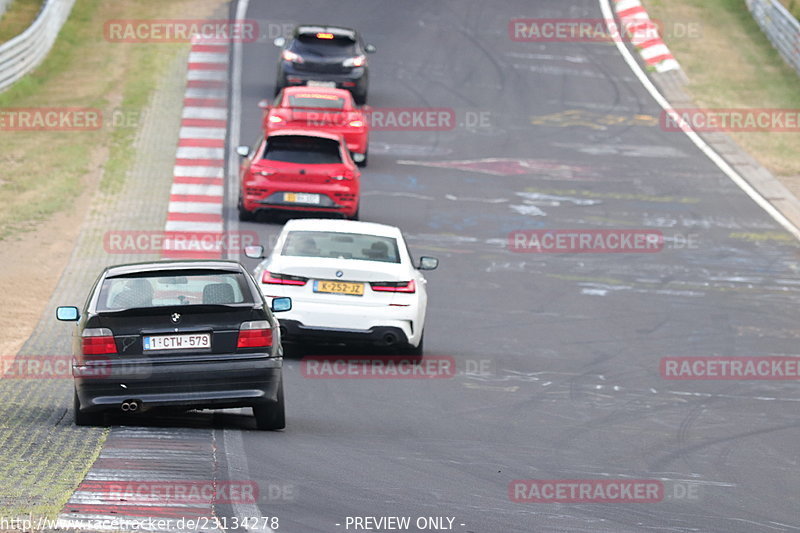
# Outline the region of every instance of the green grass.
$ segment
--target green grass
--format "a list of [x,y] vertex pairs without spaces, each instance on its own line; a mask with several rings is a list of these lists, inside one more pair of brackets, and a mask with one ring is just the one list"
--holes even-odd
[[779,0],[790,12],[796,18],[800,19],[800,1],[796,0]]
[[[652,18],[661,20],[667,28],[681,24],[695,24],[700,26],[700,36],[696,38],[664,36],[666,42],[690,79],[687,89],[699,108],[774,108],[792,110],[800,109],[800,78],[773,47],[752,17],[743,0],[644,0],[645,5]],[[800,174],[800,136],[795,133],[767,132],[731,133],[738,143],[778,176],[791,176]]]

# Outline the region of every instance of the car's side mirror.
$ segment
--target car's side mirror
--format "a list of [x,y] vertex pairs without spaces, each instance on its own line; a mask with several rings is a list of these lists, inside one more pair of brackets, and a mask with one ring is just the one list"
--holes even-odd
[[252,259],[263,259],[264,247],[261,245],[249,245],[245,247],[245,256]]
[[286,39],[283,37],[278,37],[273,40],[273,44],[277,47],[283,47],[286,43]]
[[422,256],[420,260],[418,268],[420,270],[435,270],[438,266],[438,260],[437,258]]
[[76,321],[80,318],[80,313],[77,307],[71,306],[61,306],[56,308],[56,318],[60,321]]
[[270,102],[267,100],[262,100],[258,102],[258,107],[262,109],[267,110],[271,108]]
[[250,154],[250,147],[242,145],[237,147],[236,151],[239,156],[244,157],[248,157]]
[[292,309],[292,299],[289,297],[280,297],[272,299],[271,310],[274,312],[284,312],[288,311]]
[[371,44],[367,44],[365,47],[365,52],[370,53],[374,53],[378,50],[377,49],[375,46]]

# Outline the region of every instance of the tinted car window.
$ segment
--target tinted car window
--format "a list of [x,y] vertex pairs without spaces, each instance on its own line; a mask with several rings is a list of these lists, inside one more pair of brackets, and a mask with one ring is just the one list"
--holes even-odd
[[326,257],[394,263],[401,263],[396,238],[362,234],[331,232],[292,231],[288,235],[281,254],[287,256],[314,257]]
[[290,107],[299,108],[313,108],[339,110],[343,109],[345,103],[344,99],[333,95],[329,95],[308,93],[302,93],[300,94],[290,95],[288,98]]
[[325,57],[350,57],[356,55],[356,43],[352,39],[341,37],[336,37],[332,39],[322,39],[318,38],[314,35],[302,35],[293,40],[290,50],[302,56],[310,54]]
[[339,142],[334,140],[315,137],[293,136],[286,136],[272,137],[267,141],[263,159],[271,161],[304,164],[342,164]]
[[100,288],[100,293],[97,305],[97,311],[113,311],[136,308],[182,305],[202,305],[225,304],[254,303],[243,274],[237,273],[172,273],[158,272],[146,275],[106,278]]

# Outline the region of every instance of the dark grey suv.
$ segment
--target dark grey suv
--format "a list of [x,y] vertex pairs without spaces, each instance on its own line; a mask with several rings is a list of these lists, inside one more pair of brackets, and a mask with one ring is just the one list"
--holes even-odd
[[281,429],[285,427],[282,369],[282,351],[278,324],[272,313],[291,309],[291,298],[277,298],[268,306],[254,280],[241,264],[231,261],[163,261],[113,266],[105,269],[95,283],[82,310],[75,307],[58,307],[58,320],[77,322],[73,338],[73,361],[75,421],[77,425],[101,425],[106,411],[115,410],[136,414],[159,408],[212,409],[252,406],[258,429]]

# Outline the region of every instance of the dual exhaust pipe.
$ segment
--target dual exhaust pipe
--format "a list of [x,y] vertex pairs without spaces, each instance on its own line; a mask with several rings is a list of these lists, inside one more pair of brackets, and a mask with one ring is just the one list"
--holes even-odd
[[140,402],[136,400],[130,400],[122,402],[121,407],[122,412],[128,412],[132,413],[137,411],[140,407]]

